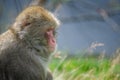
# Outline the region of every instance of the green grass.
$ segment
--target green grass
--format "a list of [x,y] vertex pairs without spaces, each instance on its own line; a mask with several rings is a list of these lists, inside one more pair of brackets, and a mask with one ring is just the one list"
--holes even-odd
[[120,62],[120,56],[117,57],[113,59],[106,59],[90,58],[91,57],[87,58],[64,58],[64,57],[60,59],[55,59],[55,58],[51,61],[50,66],[49,64],[51,70],[52,70],[55,80],[120,80],[120,65],[119,60]]

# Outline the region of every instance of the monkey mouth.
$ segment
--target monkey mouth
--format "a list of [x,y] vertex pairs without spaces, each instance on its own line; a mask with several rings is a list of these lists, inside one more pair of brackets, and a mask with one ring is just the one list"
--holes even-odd
[[53,29],[50,29],[46,31],[45,35],[47,40],[48,46],[50,50],[50,51],[54,51],[56,46],[56,41],[55,37],[53,33]]

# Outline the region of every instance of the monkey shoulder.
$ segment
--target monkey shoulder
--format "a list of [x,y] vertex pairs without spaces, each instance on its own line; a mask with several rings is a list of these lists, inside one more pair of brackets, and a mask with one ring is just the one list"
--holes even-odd
[[12,34],[9,30],[0,35],[0,52],[5,49],[9,47],[15,40],[13,33]]

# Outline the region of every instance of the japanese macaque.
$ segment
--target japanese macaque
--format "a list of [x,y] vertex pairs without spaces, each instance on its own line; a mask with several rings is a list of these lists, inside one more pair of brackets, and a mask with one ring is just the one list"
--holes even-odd
[[38,6],[32,6],[27,8],[22,12],[20,13],[13,24],[10,28],[9,30],[0,35],[0,80],[52,80],[52,76],[50,72],[49,73],[47,63],[49,62],[50,56],[53,52],[54,53],[56,46],[56,41],[55,37],[57,28],[58,28],[59,22],[55,16],[53,14],[46,10]]

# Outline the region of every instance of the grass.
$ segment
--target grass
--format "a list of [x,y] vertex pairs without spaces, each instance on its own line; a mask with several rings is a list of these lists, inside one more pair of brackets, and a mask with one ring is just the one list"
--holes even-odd
[[61,57],[63,58],[55,58],[51,61],[50,66],[49,64],[51,70],[52,70],[54,77],[55,80],[120,80],[120,55],[116,57],[115,57],[112,59],[99,58],[89,57],[73,58],[75,57],[67,58],[63,56]]

